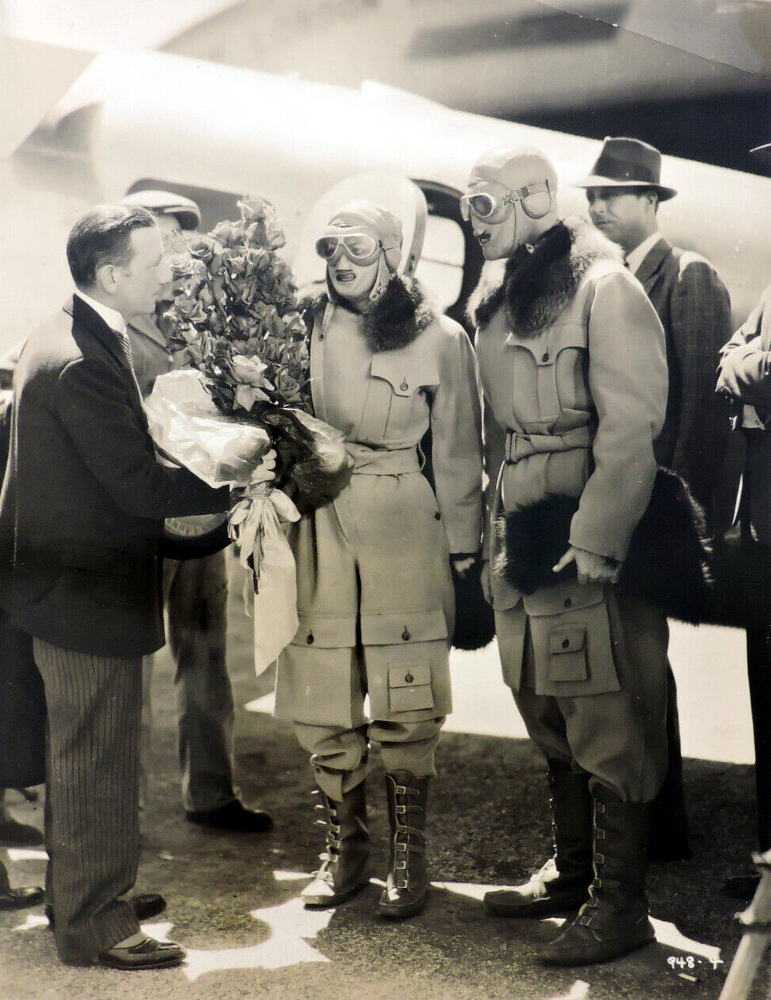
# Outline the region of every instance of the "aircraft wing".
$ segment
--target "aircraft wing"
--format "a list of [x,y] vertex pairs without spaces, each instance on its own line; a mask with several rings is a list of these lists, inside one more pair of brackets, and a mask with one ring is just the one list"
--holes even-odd
[[3,68],[3,86],[0,90],[0,160],[8,158],[22,144],[95,57],[95,53],[0,34],[0,64]]
[[595,0],[573,0],[563,3],[553,0],[543,0],[549,5],[563,11],[617,25],[620,9],[622,13],[619,26],[623,29],[696,55],[761,77],[771,77],[771,2],[767,0],[641,0],[610,4]]

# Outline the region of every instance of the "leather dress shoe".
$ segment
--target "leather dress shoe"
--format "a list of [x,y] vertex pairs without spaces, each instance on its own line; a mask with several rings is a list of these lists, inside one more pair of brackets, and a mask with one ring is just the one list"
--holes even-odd
[[180,946],[174,943],[160,942],[146,936],[141,942],[129,947],[115,947],[101,954],[98,959],[98,964],[123,971],[129,971],[161,968],[179,965],[186,957],[186,951]]
[[25,824],[9,818],[0,823],[0,845],[8,847],[30,847],[44,844],[43,834],[35,827],[29,824]]
[[[132,895],[128,900],[138,921],[149,920],[165,911],[167,904],[165,899],[162,895],[155,893],[145,893]],[[46,904],[44,913],[49,922],[49,929],[53,930],[55,923],[52,908]]]
[[42,902],[44,897],[44,889],[40,887],[9,888],[4,891],[0,892],[0,911],[4,911],[15,910],[33,906]]
[[265,812],[246,808],[240,800],[235,799],[216,810],[206,811],[186,811],[186,818],[188,822],[201,826],[206,826],[223,830],[239,832],[265,832],[271,830],[273,825],[271,816]]

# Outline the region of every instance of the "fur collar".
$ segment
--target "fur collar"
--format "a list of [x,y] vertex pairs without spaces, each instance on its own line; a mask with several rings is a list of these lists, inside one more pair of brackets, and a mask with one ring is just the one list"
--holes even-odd
[[514,331],[521,337],[532,337],[552,324],[572,299],[580,282],[591,265],[597,261],[605,259],[623,260],[623,251],[587,222],[577,219],[558,222],[531,244],[522,244],[504,261],[495,261],[485,265],[479,286],[469,300],[468,315],[477,327],[484,328],[502,306]]
[[[407,347],[435,320],[435,313],[426,300],[423,290],[417,280],[396,274],[392,276],[383,292],[373,301],[368,304],[362,313],[362,331],[369,347],[375,354]],[[300,296],[298,307],[310,332],[314,320],[330,300],[329,292],[325,283],[316,283]],[[351,311],[345,300],[335,303]]]

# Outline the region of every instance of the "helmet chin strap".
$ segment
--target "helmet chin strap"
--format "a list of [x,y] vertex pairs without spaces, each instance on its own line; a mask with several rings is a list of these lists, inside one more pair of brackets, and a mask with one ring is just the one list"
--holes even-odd
[[378,266],[374,284],[368,298],[372,301],[376,300],[384,291],[391,277],[395,272],[390,267],[387,261],[385,252],[381,252],[378,262]]

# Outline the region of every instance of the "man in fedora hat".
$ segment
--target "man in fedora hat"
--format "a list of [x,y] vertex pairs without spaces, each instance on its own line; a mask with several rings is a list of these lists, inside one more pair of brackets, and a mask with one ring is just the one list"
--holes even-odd
[[[661,184],[661,153],[656,148],[635,138],[607,138],[589,176],[576,185],[586,189],[590,215],[596,227],[625,250],[627,265],[642,284],[658,314],[666,334],[669,389],[665,423],[653,446],[657,463],[680,474],[703,509],[709,535],[721,534],[732,522],[738,477],[729,473],[729,426],[725,407],[715,394],[715,371],[720,349],[731,334],[731,313],[729,292],[712,265],[699,254],[672,246],[658,229],[658,205],[676,196],[676,190]],[[663,860],[690,857],[682,783],[682,766],[675,680],[670,666],[668,707],[669,773],[656,801],[649,856]]]

